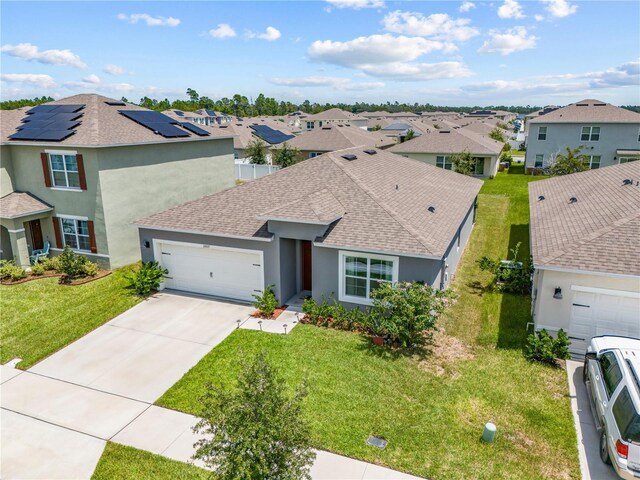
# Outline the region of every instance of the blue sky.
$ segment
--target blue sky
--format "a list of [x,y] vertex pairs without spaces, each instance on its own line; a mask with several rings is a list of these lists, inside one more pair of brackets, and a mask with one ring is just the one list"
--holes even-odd
[[96,92],[117,98],[124,96],[135,101],[145,95],[157,98],[183,98],[188,87],[214,99],[239,93],[254,97],[259,93],[299,103],[306,99],[319,102],[394,101],[450,105],[529,104],[533,105],[564,104],[588,97],[620,104],[640,104],[640,2],[551,0],[445,1],[328,0],[324,1],[146,2],[43,2],[3,1],[1,5],[1,97],[6,99],[45,95],[59,98],[82,92]]

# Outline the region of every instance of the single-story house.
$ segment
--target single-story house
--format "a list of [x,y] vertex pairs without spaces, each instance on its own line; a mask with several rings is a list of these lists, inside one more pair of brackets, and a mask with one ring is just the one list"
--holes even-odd
[[640,162],[633,162],[529,183],[531,248],[535,270],[533,284],[532,314],[536,330],[544,328],[553,333],[562,328],[567,332],[572,342],[572,351],[583,355],[592,336],[607,334],[640,337]]
[[477,197],[482,181],[377,149],[357,147],[318,156],[259,179],[167,210],[136,221],[139,232],[142,259],[146,261],[155,260],[170,271],[163,287],[245,301],[271,284],[281,304],[306,294],[318,299],[331,297],[349,307],[371,304],[370,293],[380,282],[421,281],[441,289],[449,286],[474,224]]
[[494,176],[498,170],[498,161],[504,144],[471,131],[460,128],[441,128],[430,132],[426,132],[419,136],[389,148],[391,152],[427,163],[448,170],[453,170],[452,157],[467,150],[476,158],[475,175],[483,177]]

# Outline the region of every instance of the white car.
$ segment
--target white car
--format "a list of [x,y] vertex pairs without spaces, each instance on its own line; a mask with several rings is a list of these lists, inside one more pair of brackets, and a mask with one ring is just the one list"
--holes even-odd
[[584,379],[591,402],[592,411],[600,437],[600,456],[603,462],[612,464],[619,476],[625,479],[640,479],[640,339],[612,336],[600,336],[592,339],[586,353],[584,369]]

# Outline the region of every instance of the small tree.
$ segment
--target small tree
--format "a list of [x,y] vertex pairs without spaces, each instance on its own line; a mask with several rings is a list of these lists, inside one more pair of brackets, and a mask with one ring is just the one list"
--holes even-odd
[[300,161],[300,150],[294,147],[290,147],[285,141],[280,148],[272,150],[272,159],[274,164],[278,165],[283,168],[296,164]]
[[490,131],[489,136],[491,138],[495,140],[503,143],[506,141],[504,137],[503,131],[497,127],[495,127]]
[[485,256],[477,261],[480,269],[484,271],[489,271],[494,274],[496,284],[503,291],[510,293],[523,294],[531,293],[532,277],[534,269],[532,260],[530,256],[521,263],[517,259],[521,241],[511,251],[512,260],[503,261],[499,259],[491,259]]
[[405,137],[405,141],[411,140],[411,139],[415,138],[416,135],[414,130],[410,129],[408,130],[407,131]]
[[584,171],[588,170],[586,163],[588,159],[585,155],[581,153],[583,146],[575,148],[566,147],[566,153],[557,155],[548,169],[550,175],[555,176],[560,176]]
[[158,262],[152,261],[142,262],[140,266],[133,275],[127,277],[130,287],[133,288],[138,295],[144,297],[148,296],[152,291],[158,289],[162,281],[168,274],[168,270],[161,267]]
[[263,165],[267,163],[267,152],[265,143],[261,140],[255,137],[247,146],[245,150],[246,157],[250,159],[250,163],[256,164]]
[[74,279],[84,274],[84,265],[87,261],[87,258],[74,252],[67,244],[62,252],[58,257],[60,271],[65,275],[61,280],[65,282],[69,282]]
[[382,128],[380,124],[378,124],[374,125],[371,129],[371,131],[378,131],[382,129],[380,128]]
[[193,458],[203,460],[208,467],[216,468],[216,478],[224,480],[261,480],[274,479],[289,480],[310,479],[309,468],[315,457],[311,444],[310,428],[303,417],[302,403],[307,394],[306,381],[299,385],[291,396],[286,391],[284,382],[262,352],[249,362],[245,361],[238,377],[237,388],[230,390],[209,385],[202,399],[201,419],[194,428],[194,432],[204,434],[205,438],[196,443],[197,450]]
[[454,171],[466,175],[471,175],[475,173],[476,159],[472,157],[471,153],[467,149],[459,154],[454,155],[452,158],[452,162],[454,167]]

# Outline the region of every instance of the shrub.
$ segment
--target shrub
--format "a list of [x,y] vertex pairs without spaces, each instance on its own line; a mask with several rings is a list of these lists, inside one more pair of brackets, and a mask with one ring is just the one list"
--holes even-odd
[[4,260],[0,262],[0,279],[5,279],[18,280],[22,279],[26,277],[27,273],[25,269],[15,264],[14,260]]
[[38,262],[38,264],[43,266],[43,268],[47,271],[60,271],[60,264],[59,257],[49,257],[51,258],[46,258]]
[[140,296],[146,297],[154,290],[158,289],[162,281],[166,276],[169,273],[167,269],[163,269],[157,262],[153,261],[142,262],[139,268],[135,271],[133,275],[128,276],[129,286],[134,289],[136,293]]
[[270,318],[273,314],[278,305],[277,299],[273,291],[273,285],[268,285],[261,294],[254,294],[255,301],[253,303],[254,307],[259,310],[264,317]]
[[504,143],[505,141],[504,135],[502,130],[497,127],[493,128],[488,135],[488,136],[494,140]]
[[513,160],[513,158],[510,152],[503,152],[500,157],[500,162],[509,162],[510,165]]
[[469,150],[465,150],[458,154],[452,156],[451,160],[453,164],[455,172],[460,173],[464,175],[473,175],[475,171],[477,160],[471,154]]
[[403,347],[407,347],[422,343],[424,339],[423,333],[436,329],[436,322],[439,316],[451,301],[453,296],[450,290],[439,290],[427,285],[417,282],[403,282],[397,284],[383,283],[376,289],[371,292],[373,304],[369,310],[368,327],[373,331],[383,332],[391,342],[399,343]]
[[96,263],[88,261],[83,265],[83,271],[84,275],[92,277],[97,275],[98,271],[98,267],[97,263]]
[[331,304],[324,297],[320,303],[311,298],[304,300],[302,309],[305,314],[305,322],[318,326],[329,326],[338,329],[350,331],[363,331],[367,322],[366,313],[358,308],[353,308],[349,310],[341,304],[339,304],[333,298]]
[[39,276],[44,274],[45,272],[45,268],[42,264],[38,262],[33,265],[31,269],[31,274],[35,276]]
[[499,259],[491,259],[485,256],[476,261],[482,271],[489,271],[494,274],[494,280],[500,290],[508,293],[527,294],[531,292],[532,282],[532,277],[534,269],[532,260],[530,256],[523,262],[517,261],[518,252],[521,245],[521,241],[511,251],[512,259],[504,262]]
[[557,366],[556,359],[569,359],[570,355],[568,347],[570,342],[565,332],[562,329],[558,332],[556,340],[544,329],[528,336],[525,348],[525,356],[529,361],[533,361],[553,366]]
[[76,278],[84,274],[84,265],[87,261],[86,257],[83,256],[76,253],[68,246],[65,246],[63,252],[58,257],[59,269],[57,270],[65,275],[64,280],[67,282]]

